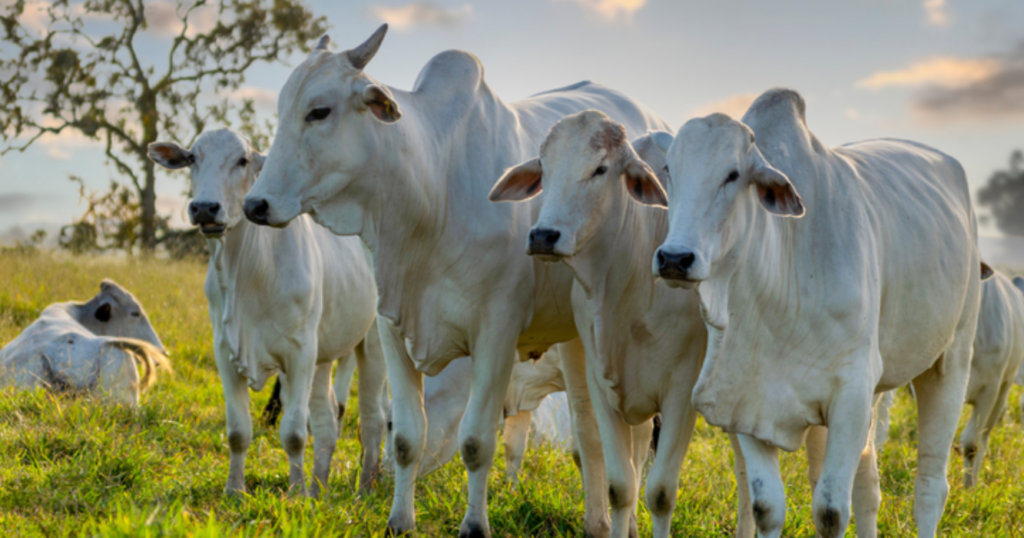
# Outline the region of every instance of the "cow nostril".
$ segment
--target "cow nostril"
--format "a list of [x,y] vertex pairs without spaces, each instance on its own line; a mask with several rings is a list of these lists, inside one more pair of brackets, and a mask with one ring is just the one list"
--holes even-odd
[[559,240],[560,236],[560,231],[547,231],[545,240],[548,244],[553,245]]
[[259,224],[267,224],[269,213],[269,203],[264,199],[259,199],[257,200],[247,200],[244,205],[244,212],[249,220]]
[[681,256],[679,264],[681,269],[688,269],[693,263],[695,259],[694,253],[688,252]]
[[664,270],[666,266],[666,258],[663,252],[659,249],[656,254],[657,261],[659,270]]
[[211,215],[211,216],[215,216],[219,211],[221,207],[222,206],[218,203],[214,202],[215,203],[211,203],[208,210]]
[[189,211],[190,215],[194,216],[197,215],[199,210],[195,202],[193,202],[189,204]]

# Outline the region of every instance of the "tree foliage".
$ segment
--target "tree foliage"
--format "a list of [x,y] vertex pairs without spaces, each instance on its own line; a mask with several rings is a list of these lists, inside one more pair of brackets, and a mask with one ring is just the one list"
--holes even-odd
[[987,206],[990,210],[999,229],[1003,232],[1011,235],[1024,236],[1024,153],[1018,149],[1011,154],[1008,170],[997,170],[989,179],[985,187],[978,191],[977,203],[981,206]]
[[[155,10],[159,3],[139,0],[55,0],[46,7],[48,21],[45,30],[25,26],[26,0],[15,0],[0,16],[2,38],[0,49],[0,131],[7,145],[2,152],[23,151],[45,135],[76,131],[103,144],[108,162],[137,196],[136,222],[123,221],[132,231],[120,230],[117,241],[127,241],[126,245],[153,249],[162,238],[156,207],[155,166],[145,155],[148,144],[159,139],[172,139],[188,147],[211,120],[226,123],[232,111],[241,119],[243,132],[256,139],[266,136],[256,117],[251,99],[235,106],[227,95],[244,83],[247,70],[257,63],[279,61],[297,50],[308,50],[308,45],[326,30],[326,19],[314,16],[302,0],[224,0],[214,5],[205,0],[176,3],[176,31],[170,39],[156,39],[146,31],[152,27],[168,28],[167,13]],[[217,22],[197,31],[193,15],[199,9],[215,9]],[[123,184],[112,188],[110,196],[123,196]],[[153,45],[163,46],[162,54],[152,54]],[[211,103],[206,97],[211,91],[218,95]]]

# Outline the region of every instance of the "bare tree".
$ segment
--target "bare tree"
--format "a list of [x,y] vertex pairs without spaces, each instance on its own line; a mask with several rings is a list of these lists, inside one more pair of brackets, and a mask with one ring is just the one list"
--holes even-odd
[[[0,17],[3,28],[0,65],[0,130],[7,145],[1,153],[26,150],[43,135],[77,131],[104,144],[107,160],[120,174],[129,179],[138,200],[138,245],[149,251],[159,242],[154,163],[146,157],[147,145],[161,137],[189,145],[211,119],[224,121],[232,107],[225,95],[244,83],[246,70],[258,62],[275,62],[298,50],[308,50],[308,44],[326,31],[326,19],[314,16],[302,0],[225,0],[209,6],[207,0],[178,2],[175,12],[177,32],[167,43],[166,54],[149,64],[140,52],[140,34],[155,24],[168,29],[169,13],[154,13],[157,3],[138,0],[55,0],[45,8],[49,19],[45,31],[24,26],[25,0],[16,0]],[[191,16],[200,8],[217,10],[217,23],[197,32]],[[202,105],[200,95],[213,89],[221,95],[213,104]],[[243,122],[253,119],[251,100],[241,108]]]
[[1009,169],[994,172],[985,186],[978,191],[977,203],[981,206],[987,206],[995,218],[998,228],[1003,232],[1011,235],[1024,236],[1024,153],[1018,150],[1012,153],[1009,164]]

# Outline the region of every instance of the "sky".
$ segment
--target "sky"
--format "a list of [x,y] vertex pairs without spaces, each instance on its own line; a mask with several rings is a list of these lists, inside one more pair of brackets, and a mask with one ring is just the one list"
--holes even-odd
[[[676,0],[530,0],[473,2],[465,0],[424,2],[346,0],[309,2],[314,13],[327,16],[334,50],[350,49],[365,40],[382,22],[390,23],[390,32],[366,72],[387,85],[410,90],[420,70],[433,55],[451,48],[472,52],[482,60],[488,85],[509,102],[584,79],[615,87],[660,114],[675,129],[690,118],[718,111],[739,117],[758,94],[777,85],[796,89],[806,98],[808,127],[828,146],[877,137],[906,138],[929,144],[961,160],[975,192],[996,169],[1006,168],[1011,151],[1024,147],[1024,2],[1017,0]],[[99,190],[116,174],[105,164],[101,145],[79,135],[42,138],[29,150],[0,157],[0,237],[12,238],[41,227],[53,231],[84,211],[68,173],[78,174]],[[301,53],[280,64],[258,64],[250,70],[244,87],[231,95],[252,97],[265,115],[273,116],[277,93],[293,67],[303,60]],[[143,39],[142,62],[161,61],[177,25],[171,1],[146,1],[152,24]],[[158,210],[184,225],[186,174],[158,175]],[[216,9],[198,10],[189,25],[201,28],[216,21]],[[26,10],[25,25],[38,24],[45,2],[37,0]],[[981,235],[1000,236],[992,224],[982,221]]]

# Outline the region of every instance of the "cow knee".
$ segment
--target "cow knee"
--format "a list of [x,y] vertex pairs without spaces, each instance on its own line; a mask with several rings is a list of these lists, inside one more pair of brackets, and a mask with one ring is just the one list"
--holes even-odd
[[669,488],[663,485],[658,485],[652,490],[648,491],[647,498],[648,507],[652,515],[659,516],[670,515],[674,509],[675,501],[674,495],[669,490]]
[[483,452],[483,446],[480,440],[474,437],[469,437],[462,443],[461,450],[461,454],[465,468],[471,473],[481,468],[485,463],[485,458]]
[[292,455],[298,454],[305,450],[306,440],[305,436],[300,433],[289,433],[282,436],[282,445],[287,454]]
[[346,412],[346,408],[345,404],[338,403],[337,421],[341,422],[343,420]]
[[608,495],[610,508],[614,510],[616,509],[631,508],[633,503],[633,488],[628,487],[626,484],[613,480],[609,481]]
[[751,482],[752,501],[752,510],[756,527],[761,534],[769,535],[781,528],[784,523],[785,513],[785,501],[777,499],[772,496],[764,494],[765,489],[762,479],[756,479]]
[[247,449],[250,443],[250,437],[239,431],[230,431],[227,438],[230,452],[235,454],[244,453]]
[[818,508],[815,511],[816,526],[818,534],[821,538],[835,538],[841,535],[841,531],[845,526],[843,522],[845,516],[838,507],[826,505]]
[[405,436],[396,433],[394,436],[394,443],[395,463],[400,467],[406,467],[415,462],[415,455],[413,445]]

